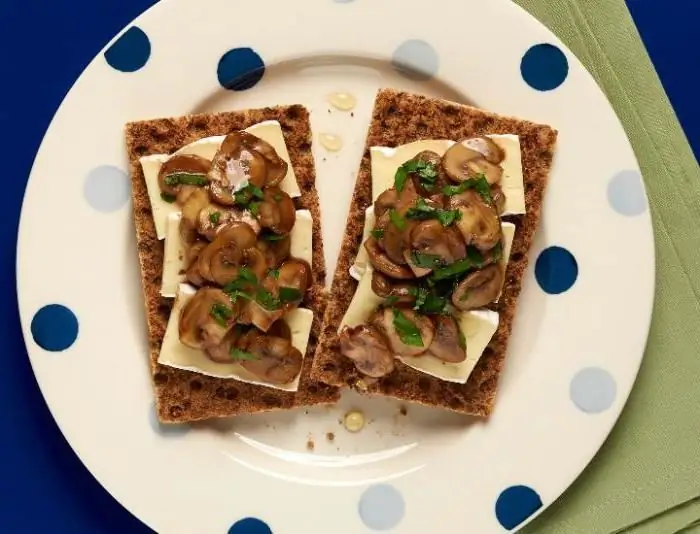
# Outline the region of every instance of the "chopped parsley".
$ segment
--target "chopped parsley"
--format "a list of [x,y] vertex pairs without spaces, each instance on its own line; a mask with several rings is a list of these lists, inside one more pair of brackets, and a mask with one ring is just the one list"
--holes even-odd
[[206,175],[197,173],[181,172],[174,172],[166,176],[164,180],[165,184],[171,186],[182,185],[205,186],[208,182]]
[[467,257],[442,268],[435,270],[431,276],[432,281],[439,281],[458,276],[465,273],[469,270],[475,267],[480,267],[484,261],[483,255],[478,250],[473,247],[467,247]]
[[466,349],[466,339],[465,335],[460,327],[458,323],[456,325],[458,333],[459,339],[459,344],[460,348],[465,349]]
[[252,284],[257,284],[258,280],[256,275],[246,266],[241,266],[238,273],[238,278],[243,280]]
[[228,321],[230,320],[233,314],[232,309],[225,305],[220,303],[216,303],[212,305],[210,311],[210,315],[216,322],[222,326],[226,326]]
[[420,160],[409,160],[400,166],[396,171],[394,183],[395,187],[398,192],[402,191],[410,174],[417,174],[422,187],[428,191],[432,191],[434,189],[438,175],[438,171],[433,163]]
[[248,209],[253,216],[257,216],[259,212],[260,204],[260,202],[252,202],[248,205]]
[[419,328],[411,321],[397,308],[393,308],[393,325],[402,343],[406,345],[422,347],[424,346]]
[[163,201],[170,203],[172,203],[176,201],[176,195],[171,194],[163,192],[162,192],[160,196]]
[[280,273],[279,269],[270,269],[267,274],[273,278],[278,280]]
[[456,210],[439,210],[437,216],[438,221],[440,222],[443,227],[447,227],[455,222],[461,220],[462,214],[459,210],[455,209]]
[[258,287],[256,291],[254,299],[260,306],[269,311],[275,311],[280,309],[281,305],[280,299],[276,297],[269,291],[262,287]]
[[479,174],[474,178],[466,180],[458,185],[450,185],[443,187],[442,192],[446,195],[451,196],[459,194],[471,189],[475,190],[482,198],[482,199],[488,203],[492,203],[492,200],[490,191],[490,187],[486,178],[483,174]]
[[503,243],[500,241],[492,248],[491,253],[492,255],[494,260],[499,261],[503,256]]
[[209,219],[212,224],[218,224],[221,216],[221,213],[217,211],[218,212],[211,212],[209,215]]
[[285,303],[292,302],[302,299],[302,294],[300,290],[295,288],[283,286],[279,288],[279,299],[281,303]]
[[283,199],[283,195],[280,193],[276,193],[275,195],[274,193],[273,199],[275,202],[279,202]]
[[232,347],[230,351],[230,355],[232,359],[237,360],[243,360],[248,361],[257,359],[257,357],[250,353],[242,350],[236,347]]
[[415,298],[414,308],[413,309],[424,314],[435,314],[444,313],[448,304],[448,300],[435,294],[435,293],[424,287],[416,287],[409,290],[411,295]]
[[240,189],[234,193],[234,200],[236,204],[243,206],[248,206],[254,198],[260,199],[264,199],[264,194],[262,190],[258,187],[254,185],[249,183],[244,187]]
[[443,266],[443,262],[440,256],[433,254],[424,253],[415,251],[411,251],[411,262],[416,266],[421,268],[432,269],[438,268]]
[[419,197],[414,207],[409,208],[406,214],[406,218],[416,220],[438,219],[442,226],[446,227],[461,219],[461,213],[458,209],[452,210],[446,210],[434,207],[429,204],[421,197]]
[[264,240],[267,241],[279,241],[284,239],[288,236],[284,235],[276,234],[272,232],[262,232],[259,237]]
[[391,209],[389,213],[389,217],[391,222],[397,229],[401,231],[405,230],[406,226],[406,222],[403,216],[395,210]]
[[383,229],[377,228],[370,231],[371,235],[376,239],[382,239],[384,236],[385,231]]
[[395,295],[390,295],[390,296],[386,298],[382,304],[385,307],[392,307],[399,299],[399,297]]

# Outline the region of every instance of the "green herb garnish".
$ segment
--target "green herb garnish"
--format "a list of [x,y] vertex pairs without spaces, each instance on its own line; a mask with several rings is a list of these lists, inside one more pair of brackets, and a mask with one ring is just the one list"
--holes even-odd
[[274,311],[278,310],[281,306],[280,299],[264,288],[258,287],[255,294],[255,301],[262,307],[269,311]]
[[165,184],[170,186],[181,185],[205,186],[208,182],[206,175],[202,174],[183,172],[176,172],[167,175],[164,180]]
[[406,226],[406,222],[403,216],[395,210],[391,209],[389,213],[390,221],[397,229],[401,231],[405,230]]
[[279,278],[280,273],[279,269],[270,269],[268,272],[268,276],[271,276],[272,278],[277,279]]
[[491,251],[491,253],[495,261],[499,261],[502,258],[503,254],[503,244],[500,240],[493,248]]
[[371,235],[376,239],[382,239],[384,236],[385,231],[382,229],[377,228],[370,231]]
[[411,260],[414,265],[421,268],[434,269],[442,266],[443,262],[440,256],[433,254],[423,253],[415,251],[411,251]]
[[257,357],[250,353],[242,350],[235,347],[232,347],[230,351],[230,355],[232,359],[237,360],[244,360],[248,361],[257,359]]
[[252,202],[248,205],[248,209],[253,216],[257,216],[259,212],[260,203],[258,202]]
[[459,339],[459,344],[460,348],[465,349],[466,349],[466,338],[463,332],[458,323],[456,325],[457,327]]
[[301,299],[303,295],[299,289],[288,287],[279,287],[279,299],[281,303],[285,303],[294,302]]
[[442,192],[446,195],[451,196],[460,194],[470,189],[474,189],[487,203],[492,203],[492,200],[490,192],[490,187],[485,175],[479,174],[474,178],[464,181],[458,185],[450,185],[443,187]]
[[424,314],[434,314],[443,313],[448,303],[446,299],[433,293],[424,287],[418,287],[409,289],[410,294],[415,298],[414,310],[419,311]]
[[429,204],[421,197],[419,197],[414,207],[409,208],[406,214],[406,218],[416,220],[438,219],[442,226],[446,227],[461,219],[461,213],[458,209],[452,210],[446,210],[434,207]]
[[279,202],[283,199],[283,195],[281,193],[278,193],[274,194],[273,198],[275,202]]
[[249,267],[245,266],[241,266],[238,272],[238,278],[242,280],[251,284],[257,284],[258,281],[256,276]]
[[423,347],[423,341],[418,327],[411,321],[397,308],[393,308],[393,325],[402,343],[406,345],[413,346]]
[[456,210],[438,210],[437,218],[443,227],[448,227],[456,221],[460,221],[462,214],[459,210],[455,209]]
[[390,295],[390,296],[386,298],[382,304],[385,307],[392,307],[399,299],[399,297],[395,295]]
[[209,215],[209,219],[211,223],[216,225],[219,221],[221,216],[221,213],[217,211],[218,212],[211,212]]
[[232,309],[225,305],[220,303],[216,303],[212,305],[210,311],[210,315],[216,322],[222,326],[226,326],[229,319],[232,317],[233,313]]
[[235,203],[242,206],[246,206],[250,203],[253,198],[263,199],[264,195],[263,191],[258,187],[250,183],[243,187],[234,193],[234,199]]
[[435,270],[431,276],[433,281],[437,281],[455,277],[460,275],[475,267],[479,267],[483,264],[484,258],[478,250],[472,247],[467,247],[467,257],[442,268]]
[[394,185],[398,192],[402,191],[408,178],[409,174],[415,173],[418,177],[421,185],[427,190],[431,192],[434,187],[438,174],[436,167],[433,163],[420,160],[409,160],[400,166],[395,173],[395,180]]
[[266,241],[279,241],[284,239],[288,236],[284,235],[276,234],[272,232],[264,232],[260,234],[260,238]]
[[162,200],[166,202],[171,203],[175,202],[177,197],[175,195],[163,192],[162,192],[160,196]]

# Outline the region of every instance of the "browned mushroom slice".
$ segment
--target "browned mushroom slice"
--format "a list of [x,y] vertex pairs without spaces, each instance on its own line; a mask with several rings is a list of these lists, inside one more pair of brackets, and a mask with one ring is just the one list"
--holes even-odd
[[277,234],[267,234],[260,237],[255,246],[262,252],[266,259],[267,265],[269,269],[274,269],[289,257],[291,248],[291,239],[289,235],[282,236]]
[[372,320],[373,326],[381,327],[386,336],[390,347],[394,353],[403,356],[418,356],[426,352],[433,340],[435,332],[435,328],[430,319],[409,309],[386,308],[380,311]]
[[292,231],[296,218],[296,210],[293,201],[289,195],[277,187],[269,187],[265,189],[264,198],[258,205],[257,210],[257,218],[260,224],[264,228],[269,228],[273,233],[285,235]]
[[267,276],[262,281],[261,285],[256,289],[252,299],[248,302],[244,312],[245,320],[256,327],[263,332],[267,332],[274,322],[283,317],[284,309],[279,300],[279,287],[276,280],[271,276]]
[[498,165],[490,161],[479,152],[467,146],[462,142],[453,144],[446,152],[443,157],[442,162],[445,171],[449,178],[456,182],[461,182],[471,179],[483,174],[490,185],[500,182],[504,170]]
[[260,232],[260,226],[256,219],[247,210],[224,208],[211,204],[209,204],[200,211],[197,218],[197,232],[211,241],[215,239],[218,233],[224,228],[234,222],[241,222],[246,224],[254,230],[256,234]]
[[306,261],[292,257],[280,266],[277,280],[280,302],[288,309],[298,306],[302,300],[311,283],[312,276],[311,267]]
[[199,274],[197,259],[202,250],[206,247],[208,243],[204,241],[199,240],[185,249],[185,254],[183,259],[183,263],[186,267],[184,273],[187,280],[195,286],[200,287],[206,284],[206,280]]
[[469,275],[457,285],[452,296],[452,302],[455,307],[463,311],[468,311],[485,306],[494,301],[499,295],[503,282],[504,274],[500,264],[492,264]]
[[502,235],[500,221],[495,207],[485,203],[478,193],[472,190],[450,197],[449,204],[451,208],[460,210],[461,216],[456,224],[466,244],[471,245],[484,252],[494,247],[499,241]]
[[384,215],[387,211],[396,207],[399,200],[399,195],[395,188],[390,188],[381,193],[374,202],[374,209],[375,217],[378,219]]
[[164,162],[159,171],[158,176],[158,181],[161,192],[165,195],[172,197],[177,197],[178,203],[182,203],[186,200],[187,194],[192,192],[192,188],[197,186],[201,187],[208,183],[207,173],[210,171],[211,163],[208,159],[195,155],[174,155]]
[[187,346],[197,349],[203,349],[220,344],[229,330],[234,324],[239,311],[223,291],[213,288],[203,288],[198,290],[182,309],[180,314],[178,332],[180,341]]
[[291,345],[290,341],[284,338],[267,335],[259,335],[252,340],[247,349],[252,358],[239,360],[239,364],[262,381],[279,385],[291,383],[300,372],[303,364],[303,357],[300,351]]
[[236,345],[243,334],[243,328],[239,325],[234,325],[226,334],[220,344],[211,346],[205,348],[205,352],[209,359],[217,363],[234,363],[234,359],[232,355],[232,350]]
[[269,335],[281,338],[291,341],[292,337],[291,330],[287,322],[283,319],[279,319],[272,324],[266,333]]
[[464,336],[460,331],[459,326],[455,318],[449,315],[436,315],[433,319],[435,327],[435,335],[428,351],[433,356],[447,363],[458,363],[466,360],[466,342]]
[[490,189],[490,195],[494,205],[499,215],[503,214],[505,210],[506,196],[502,189],[499,185],[493,185]]
[[[436,261],[443,265],[447,265],[453,263],[466,257],[466,247],[463,240],[459,234],[455,234],[452,228],[446,228],[437,220],[432,219],[420,222],[411,232],[411,249],[417,253]],[[422,263],[420,267],[426,267]]]
[[430,165],[431,169],[435,171],[435,176],[429,179],[421,176],[421,171],[411,174],[412,181],[417,193],[424,197],[429,197],[439,191],[449,183],[441,164],[442,160],[441,156],[437,152],[426,150],[417,154],[412,160],[424,162]]
[[341,354],[353,361],[355,366],[360,373],[373,378],[378,378],[393,372],[395,365],[394,357],[382,333],[374,327],[362,324],[354,327],[345,327],[341,332],[339,337]]
[[182,221],[186,222],[188,232],[193,232],[196,230],[200,212],[210,204],[209,196],[206,190],[202,188],[198,188],[189,195],[182,208],[181,229],[181,236],[183,240],[187,240],[186,236],[182,233]]
[[197,260],[199,273],[205,279],[223,286],[238,277],[240,265],[247,265],[257,273],[264,273],[266,268],[265,258],[258,250],[253,248],[256,240],[256,235],[252,228],[244,223],[233,223],[221,231],[213,242],[206,246],[201,252]]
[[479,153],[488,161],[494,164],[501,164],[505,158],[505,153],[501,147],[490,138],[486,137],[476,137],[474,138],[467,138],[459,142],[466,147]]
[[435,259],[422,256],[414,252],[407,250],[404,251],[404,256],[406,263],[416,278],[421,278],[430,274],[435,266],[436,266]]
[[399,282],[395,282],[378,271],[372,271],[371,289],[378,296],[382,298],[390,298],[395,301],[395,304],[411,304],[416,300],[412,293],[415,288],[413,284]]
[[392,278],[399,279],[412,279],[414,276],[410,268],[404,265],[400,265],[392,262],[380,248],[376,239],[371,237],[365,241],[364,246],[367,252],[371,264],[376,270]]

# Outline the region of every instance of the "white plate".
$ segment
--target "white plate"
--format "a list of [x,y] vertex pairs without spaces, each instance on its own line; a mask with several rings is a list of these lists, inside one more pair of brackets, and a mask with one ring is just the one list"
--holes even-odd
[[[497,533],[531,518],[555,500],[585,467],[612,428],[628,396],[642,357],[651,316],[654,280],[653,238],[649,212],[635,157],[612,108],[581,64],[549,31],[508,0],[422,0],[258,2],[168,0],[147,11],[88,66],[59,109],[41,145],[27,188],[18,241],[19,305],[30,358],[44,396],[67,439],[88,468],[122,504],[158,532],[264,534],[263,521],[273,533],[352,534],[379,529],[412,534],[431,530]],[[123,128],[128,120],[299,102],[311,108],[313,132],[338,133],[346,144],[335,154],[314,143],[322,207],[327,265],[333,270],[375,91],[381,86],[406,89],[465,102],[553,125],[560,131],[558,150],[546,198],[543,223],[535,243],[494,414],[487,423],[411,406],[402,416],[396,403],[347,395],[338,407],[250,417],[175,431],[161,428],[153,420],[144,317],[127,180]],[[216,76],[255,66],[253,49],[268,67],[259,83],[241,92],[222,89]],[[358,434],[347,433],[337,421],[349,407],[362,407],[371,422]],[[359,101],[352,114],[330,108],[325,97],[336,90],[350,92]],[[391,62],[416,67],[407,77],[394,69]],[[536,261],[545,289],[535,280]]]

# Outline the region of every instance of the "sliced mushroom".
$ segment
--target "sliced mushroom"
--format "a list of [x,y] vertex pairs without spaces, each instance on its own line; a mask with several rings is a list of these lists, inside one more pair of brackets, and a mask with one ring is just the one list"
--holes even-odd
[[463,311],[468,311],[485,306],[496,300],[501,290],[504,278],[504,274],[500,264],[492,264],[469,275],[457,285],[452,296],[452,302],[455,307]]
[[239,364],[262,381],[274,384],[287,384],[293,381],[301,371],[303,361],[303,357],[300,351],[291,345],[289,340],[279,337],[267,335],[259,335],[251,341],[247,348],[253,359],[240,360]]
[[210,205],[208,194],[205,189],[198,188],[189,195],[182,208],[182,214],[180,222],[180,231],[181,237],[185,243],[192,242],[196,237],[196,230],[200,211]]
[[245,307],[243,320],[252,324],[262,331],[267,332],[276,320],[281,319],[284,313],[284,309],[279,302],[279,287],[276,280],[270,276],[262,280],[261,289],[257,290],[253,300],[250,300]]
[[287,163],[280,158],[270,144],[259,138],[244,131],[238,131],[227,135],[212,161],[211,168],[208,175],[211,182],[210,191],[213,200],[223,205],[232,206],[235,202],[235,192],[250,184],[260,188],[270,185],[276,185],[283,179],[287,172]]
[[399,195],[395,188],[391,188],[386,190],[378,196],[374,203],[374,209],[375,217],[378,219],[389,210],[395,208],[399,200]]
[[413,173],[411,176],[416,192],[423,197],[429,197],[440,191],[444,186],[449,184],[443,168],[441,164],[442,160],[441,156],[437,153],[428,149],[417,154],[412,161],[422,161],[433,165],[437,174],[432,187],[426,187],[425,180],[421,180],[418,173]]
[[255,233],[251,227],[244,223],[232,223],[221,231],[213,242],[206,246],[201,252],[197,260],[200,275],[205,279],[223,286],[238,277],[240,266],[245,265],[252,269],[257,275],[262,276],[267,268],[264,256],[260,251],[254,248],[256,237]]
[[264,199],[259,203],[256,217],[263,228],[269,228],[272,232],[283,235],[290,233],[296,221],[296,211],[293,200],[287,193],[276,187],[267,187],[264,193]]
[[232,350],[236,345],[243,334],[243,328],[239,325],[234,325],[226,334],[218,345],[209,346],[205,348],[205,352],[208,358],[217,363],[233,363]]
[[489,137],[464,138],[460,143],[466,147],[479,153],[488,161],[494,164],[501,164],[505,158],[505,151]]
[[169,158],[160,168],[158,175],[158,181],[160,189],[163,194],[176,196],[178,203],[182,204],[187,199],[187,193],[191,193],[198,186],[178,183],[176,184],[166,184],[168,176],[178,173],[185,173],[195,175],[201,178],[204,186],[208,181],[207,174],[211,167],[211,161],[205,158],[191,154],[193,155],[175,155]]
[[460,211],[461,216],[456,225],[467,245],[472,245],[483,252],[493,248],[500,239],[502,234],[500,220],[495,207],[485,203],[478,193],[472,190],[450,197],[449,206]]
[[179,338],[182,343],[192,348],[199,349],[204,349],[208,347],[219,345],[235,322],[239,310],[225,293],[219,289],[211,288],[203,288],[198,290],[181,310],[179,321]]
[[270,240],[263,238],[258,239],[256,246],[263,254],[265,256],[268,268],[273,269],[280,265],[285,260],[289,257],[291,248],[291,239],[289,235],[283,236],[279,236],[275,235],[281,239]]
[[364,246],[367,252],[371,264],[376,270],[392,278],[399,279],[412,279],[414,276],[410,268],[404,265],[400,265],[393,262],[387,257],[386,253],[382,251],[374,237],[370,237],[365,241]]
[[408,249],[404,251],[404,256],[406,263],[411,270],[413,274],[416,278],[420,278],[424,277],[428,275],[433,271],[432,267],[428,267],[422,266],[415,262],[415,258]]
[[435,327],[435,335],[428,351],[433,356],[447,363],[460,363],[466,359],[466,344],[464,336],[460,331],[459,326],[455,318],[450,315],[436,315],[433,319]]
[[234,222],[241,222],[246,224],[252,228],[257,235],[260,231],[260,226],[256,219],[251,215],[249,211],[238,209],[223,208],[212,204],[209,204],[200,211],[197,218],[197,232],[211,241],[215,239],[218,233],[227,226]]
[[382,298],[395,298],[395,304],[414,304],[415,298],[411,293],[416,287],[412,284],[400,282],[395,282],[378,271],[372,271],[371,289],[378,296]]
[[498,165],[490,161],[479,152],[467,146],[462,142],[453,144],[445,153],[442,160],[443,166],[449,178],[456,182],[461,182],[475,178],[480,174],[484,175],[489,184],[494,184],[500,181],[504,170]]
[[283,263],[280,267],[277,282],[280,289],[280,296],[284,297],[283,288],[288,288],[298,291],[300,296],[298,299],[287,300],[285,299],[283,303],[286,310],[298,306],[312,282],[312,273],[310,265],[306,261],[295,258],[291,258]]
[[490,189],[490,195],[498,214],[501,215],[504,213],[505,209],[506,198],[505,194],[502,189],[499,185],[493,185]]
[[287,322],[283,319],[279,319],[272,324],[266,333],[269,335],[281,338],[291,341],[292,337],[291,330]]
[[341,354],[353,361],[355,366],[359,372],[369,377],[378,378],[393,372],[395,365],[394,356],[390,350],[386,339],[381,332],[374,327],[362,324],[354,327],[345,327],[341,332],[339,338]]
[[[421,315],[410,309],[386,308],[377,311],[370,319],[370,323],[384,332],[393,353],[404,356],[418,356],[426,352],[433,340],[435,332],[435,328],[429,317]],[[414,339],[415,344],[404,343],[402,337],[406,338],[406,331],[400,327],[406,325],[416,328],[420,335],[420,339]],[[399,331],[395,325],[399,323]]]
[[461,236],[455,233],[452,228],[445,228],[438,220],[426,220],[418,224],[411,232],[410,244],[413,251],[434,257],[444,265],[448,265],[466,257],[466,247]]
[[187,280],[195,286],[200,287],[206,284],[206,280],[199,274],[197,259],[202,250],[206,247],[208,243],[198,239],[194,244],[185,249],[184,265],[186,265],[185,276]]

